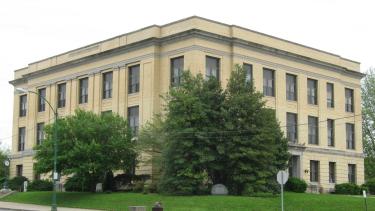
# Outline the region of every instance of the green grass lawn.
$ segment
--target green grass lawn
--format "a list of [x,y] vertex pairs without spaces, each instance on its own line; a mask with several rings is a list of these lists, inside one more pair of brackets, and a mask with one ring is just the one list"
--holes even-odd
[[[113,193],[109,194],[103,193],[99,194],[91,193],[58,193],[58,206],[81,208],[91,208],[120,211],[121,210],[128,211],[128,206],[135,205],[140,205],[147,206],[150,211],[152,205],[157,201],[162,202],[165,211],[241,211],[254,210],[258,211],[265,210],[280,210],[280,200],[279,196],[273,197],[251,197],[229,196],[165,196],[156,194],[126,193]],[[362,197],[358,196],[352,196],[321,194],[322,195],[310,194],[285,193],[285,211],[299,211],[304,210],[313,211],[318,210],[341,211],[357,211],[364,210],[364,201]],[[51,192],[28,192],[26,193],[17,193],[1,199],[3,201],[38,204],[43,205],[50,205],[51,199]],[[375,198],[368,198],[368,210],[375,210]]]

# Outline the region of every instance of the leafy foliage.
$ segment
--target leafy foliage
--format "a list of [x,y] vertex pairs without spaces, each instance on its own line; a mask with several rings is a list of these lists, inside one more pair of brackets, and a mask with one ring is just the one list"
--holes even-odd
[[225,92],[221,87],[220,82],[215,78],[204,79],[202,75],[193,76],[187,71],[183,73],[181,86],[172,88],[165,98],[167,104],[164,119],[159,118],[157,124],[152,124],[141,131],[140,143],[151,143],[154,137],[158,137],[156,144],[147,149],[157,149],[162,160],[161,167],[162,173],[159,186],[159,192],[180,195],[207,193],[210,185],[220,183],[224,184],[228,187],[231,194],[239,195],[244,194],[251,195],[258,192],[277,192],[278,188],[275,178],[277,171],[285,168],[290,155],[287,151],[287,142],[281,131],[273,110],[265,108],[265,104],[260,93],[255,91],[251,82],[246,82],[246,74],[242,67],[237,66],[232,72]]
[[31,191],[52,191],[53,189],[53,182],[49,180],[35,180],[31,182],[30,183],[28,186],[28,190]]
[[375,178],[374,178],[367,180],[365,184],[368,189],[368,190],[371,194],[375,194]]
[[375,69],[371,68],[368,71],[366,76],[363,81],[362,86],[362,104],[363,126],[362,124],[363,130],[363,145],[365,157],[365,175],[367,179],[375,178]]
[[76,110],[74,115],[60,119],[55,123],[45,126],[46,138],[41,145],[36,147],[36,154],[35,158],[37,161],[35,168],[38,173],[47,173],[52,171],[53,167],[53,131],[57,126],[58,136],[58,145],[57,170],[63,175],[77,175],[77,178],[81,178],[87,180],[81,184],[88,183],[91,191],[94,191],[96,183],[103,182],[107,172],[117,170],[131,171],[134,165],[134,161],[136,157],[135,144],[132,140],[131,132],[125,119],[115,114],[99,115],[89,112],[81,110]]
[[306,191],[307,187],[307,183],[303,180],[298,178],[292,177],[291,178],[290,177],[285,185],[285,189],[288,191],[290,191],[300,193],[304,193]]
[[344,183],[340,184],[336,184],[335,187],[335,193],[338,194],[342,194],[357,195],[361,194],[361,186],[360,188],[357,184],[351,183]]
[[8,181],[8,186],[11,190],[22,191],[23,191],[24,183],[24,181],[28,181],[28,179],[26,177],[22,176],[17,176],[15,177],[14,177]]

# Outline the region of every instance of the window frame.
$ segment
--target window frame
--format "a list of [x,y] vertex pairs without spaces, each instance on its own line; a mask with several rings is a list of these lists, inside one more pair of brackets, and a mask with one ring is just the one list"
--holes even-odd
[[246,74],[246,80],[245,78],[246,83],[253,83],[253,65],[248,63],[243,63],[243,68]]
[[[289,112],[286,113],[287,127],[287,138],[290,143],[298,143],[298,114]],[[292,126],[289,121],[290,118],[288,117],[293,117],[295,122],[294,122]],[[294,138],[291,138],[291,133],[293,133]],[[294,128],[291,130],[289,129]]]
[[[218,80],[220,80],[220,79],[221,73],[220,75],[221,66],[220,68],[221,62],[221,58],[216,57],[212,56],[206,55],[205,60],[205,69],[206,79],[209,79],[210,77],[214,77]],[[212,69],[214,68],[209,67],[210,62],[209,64],[208,60],[215,60],[216,66],[217,67],[216,70]],[[216,76],[215,76],[211,74],[215,71],[216,71]]]
[[102,99],[110,99],[112,98],[113,84],[113,71],[110,71],[102,73]]
[[38,91],[38,112],[45,112],[46,104],[45,100],[46,98],[46,88],[39,88]]
[[19,98],[19,117],[25,117],[27,114],[27,94],[23,94],[25,95],[20,95]]
[[[78,99],[79,104],[83,104],[88,103],[89,87],[89,78],[87,77],[82,77],[84,78],[80,78],[78,82],[79,82]],[[83,86],[84,85],[86,86]]]
[[334,184],[336,183],[336,162],[329,162],[329,183]]
[[[345,88],[345,112],[348,112],[353,113],[354,111],[354,90],[349,88]],[[347,93],[351,94],[350,95],[350,99],[348,99]]]
[[140,89],[140,64],[136,64],[128,67],[128,94],[132,94],[139,93]]
[[348,164],[348,183],[351,183],[356,184],[357,182],[357,171],[356,164]]
[[[139,105],[134,106],[128,107],[127,116],[129,126],[131,129],[132,133],[134,136],[138,136],[139,126]],[[135,111],[136,111],[136,117],[132,115],[135,113],[131,113]],[[133,110],[134,108],[134,111]]]
[[[334,84],[329,82],[328,81],[326,85],[327,97],[327,107],[330,108],[334,108],[335,106],[334,88]],[[331,87],[332,88],[331,93],[331,95],[329,94],[330,92],[329,87]]]
[[[356,149],[355,144],[355,124],[351,123],[347,123],[345,124],[346,128],[346,143],[347,149],[354,150]],[[348,128],[351,128],[351,130],[348,130]]]
[[[181,83],[181,79],[182,73],[184,69],[184,56],[178,56],[176,57],[170,58],[170,84],[172,87],[176,87],[180,85]],[[177,69],[177,77],[175,74],[175,65],[179,66]],[[175,63],[176,62],[178,63]]]
[[[319,183],[320,179],[320,161],[314,160],[310,160],[310,182],[315,182]],[[313,164],[315,165],[312,165]]]
[[[286,80],[286,99],[289,101],[297,101],[298,97],[297,83],[297,75],[286,73],[285,82]],[[294,84],[289,84],[288,82],[292,82]],[[293,90],[290,89],[293,88]],[[291,79],[293,80],[290,80]]]
[[[263,95],[266,96],[271,97],[275,97],[275,70],[267,68],[263,68]],[[271,79],[270,79],[265,76],[267,76],[266,73],[271,73]],[[271,87],[268,86],[271,85]]]
[[[307,101],[309,105],[318,105],[318,80],[310,78],[307,78],[307,96],[308,100]],[[313,87],[310,87],[310,85],[313,85]],[[313,83],[310,83],[311,82]]]
[[[308,144],[315,145],[319,145],[319,121],[318,117],[312,116],[308,116]],[[314,143],[312,137],[312,136],[315,136]],[[309,122],[313,120],[315,121],[312,123]],[[314,134],[310,133],[314,131],[315,131]],[[312,124],[315,123],[314,125]],[[313,130],[314,129],[316,130]]]
[[18,144],[17,151],[20,152],[24,151],[25,150],[26,134],[26,127],[19,127],[18,130]]
[[40,145],[44,139],[44,122],[38,122],[36,128],[37,128],[36,133],[36,145]]
[[[327,119],[327,145],[330,147],[334,147],[335,145],[335,121],[332,119]],[[332,127],[330,129],[330,122]]]
[[64,108],[66,105],[66,83],[59,83],[61,84],[57,84],[57,107],[60,108]]

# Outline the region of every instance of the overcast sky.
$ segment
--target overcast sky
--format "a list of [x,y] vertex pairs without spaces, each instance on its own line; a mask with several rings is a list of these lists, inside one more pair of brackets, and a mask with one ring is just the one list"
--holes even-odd
[[118,35],[154,24],[160,25],[191,16],[195,15],[229,24],[234,24],[302,44],[337,54],[346,58],[361,62],[361,71],[365,72],[370,66],[375,66],[375,1],[350,0],[266,0],[258,1],[246,0],[242,1],[230,0],[187,0],[183,1],[173,0],[126,0],[121,1],[109,0],[102,1],[86,0],[1,0],[0,5],[0,120],[0,141],[2,147],[10,146],[12,133],[13,87],[7,83],[13,79],[13,70],[27,66],[32,62]]

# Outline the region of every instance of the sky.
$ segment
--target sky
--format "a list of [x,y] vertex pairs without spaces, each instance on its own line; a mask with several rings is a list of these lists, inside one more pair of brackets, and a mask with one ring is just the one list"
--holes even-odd
[[250,0],[241,1],[237,0],[226,1],[222,0],[188,0],[184,1],[170,0],[135,0],[131,1],[109,0],[102,1],[90,0],[1,0],[0,5],[0,147],[6,148],[11,146],[13,106],[13,87],[7,82],[13,79],[13,71],[26,66],[30,63],[77,48],[135,30],[154,24],[161,25],[195,15],[229,24],[233,24],[333,53],[349,59],[361,62],[361,72],[365,72],[369,67],[375,67],[375,18],[374,13],[375,1],[369,0],[265,0],[258,1]]

